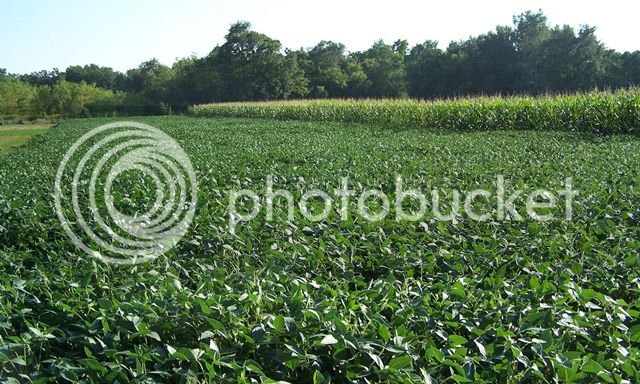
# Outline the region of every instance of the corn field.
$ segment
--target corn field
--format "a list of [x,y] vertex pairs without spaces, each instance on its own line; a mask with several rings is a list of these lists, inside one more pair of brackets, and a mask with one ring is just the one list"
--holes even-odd
[[408,100],[365,100],[343,99],[264,102],[221,103],[192,106],[188,112],[191,116],[208,117],[243,117],[272,119],[338,122],[354,122],[399,127],[421,127],[425,128],[470,131],[503,130],[561,130],[603,133],[636,133],[640,131],[640,90],[625,91],[539,97],[535,98],[523,97],[502,98],[490,97],[430,101]]

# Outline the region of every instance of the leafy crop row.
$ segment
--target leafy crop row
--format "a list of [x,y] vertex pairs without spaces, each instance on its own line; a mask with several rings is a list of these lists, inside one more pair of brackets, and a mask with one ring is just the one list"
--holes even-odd
[[[590,382],[631,383],[640,382],[640,188],[640,139],[627,135],[597,135],[566,132],[434,132],[418,129],[393,130],[367,125],[264,120],[166,117],[139,119],[173,136],[189,155],[196,170],[199,186],[198,206],[191,230],[176,249],[153,262],[132,267],[107,265],[87,257],[66,236],[54,213],[52,191],[56,168],[70,144],[92,128],[112,120],[102,119],[69,120],[36,138],[26,149],[0,157],[0,379],[12,382],[128,382],[317,383],[378,382],[401,383]],[[352,189],[392,189],[395,174],[401,174],[409,187],[448,190],[494,189],[495,175],[504,174],[507,191],[557,187],[565,177],[573,177],[577,195],[573,220],[484,222],[466,220],[410,222],[366,222],[354,216],[347,221],[266,221],[262,215],[237,227],[234,236],[227,231],[227,191],[245,188],[261,190],[267,175],[277,175],[274,188],[288,189],[298,199],[304,190],[337,188],[342,177],[349,177]],[[114,188],[132,197],[148,196],[133,182],[128,188],[114,184]],[[278,205],[275,216],[283,215],[285,207]]]
[[635,90],[612,93],[601,92],[553,97],[529,98],[481,98],[446,100],[428,102],[412,100],[326,100],[210,104],[194,106],[189,109],[189,113],[194,116],[219,117],[241,117],[317,121],[351,122],[458,130],[563,130],[608,133],[638,133],[640,129],[640,91]]

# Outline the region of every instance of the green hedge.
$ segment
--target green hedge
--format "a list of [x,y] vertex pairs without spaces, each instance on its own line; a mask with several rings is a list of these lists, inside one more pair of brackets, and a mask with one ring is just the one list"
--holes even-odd
[[629,90],[612,93],[606,92],[534,98],[523,97],[501,98],[479,98],[430,101],[404,100],[313,100],[208,104],[189,107],[188,113],[194,116],[213,117],[247,117],[292,120],[356,122],[397,126],[412,126],[441,129],[469,130],[570,130],[609,133],[636,133],[640,131],[640,90]]

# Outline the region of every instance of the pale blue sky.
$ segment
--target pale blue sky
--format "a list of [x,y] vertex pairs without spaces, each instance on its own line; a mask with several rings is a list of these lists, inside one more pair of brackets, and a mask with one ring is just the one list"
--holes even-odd
[[491,30],[497,25],[511,24],[511,17],[526,10],[543,9],[552,24],[569,24],[577,28],[581,23],[598,26],[598,36],[607,46],[621,51],[640,49],[639,2],[635,0],[581,1],[565,1],[555,0],[421,1],[415,0],[369,1],[328,0],[315,2],[299,0],[262,1],[254,0],[212,1],[194,0],[174,1],[158,0],[130,1],[118,0],[95,1],[63,0],[54,1],[34,0],[0,0],[0,67],[14,74],[56,67],[63,71],[69,65],[94,63],[123,71],[135,67],[143,61],[154,57],[170,66],[176,58],[195,54],[205,56],[216,44],[220,44],[230,24],[238,20],[246,20],[252,23],[255,29],[281,41],[286,48],[312,47],[322,39],[343,42],[349,50],[365,50],[375,40],[381,38],[388,42],[401,38],[407,38],[411,45],[430,39],[438,40],[443,48],[452,40],[459,40]]

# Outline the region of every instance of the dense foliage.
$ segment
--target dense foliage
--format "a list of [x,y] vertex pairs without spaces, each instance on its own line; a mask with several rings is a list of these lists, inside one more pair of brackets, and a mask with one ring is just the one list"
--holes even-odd
[[633,90],[614,93],[595,93],[553,97],[529,98],[485,98],[446,100],[427,102],[411,100],[322,100],[207,104],[190,107],[189,114],[196,116],[217,117],[241,117],[296,120],[347,122],[360,122],[399,127],[407,126],[455,130],[556,130],[587,131],[603,133],[640,133],[640,92]]
[[[508,382],[640,382],[640,278],[638,274],[640,239],[640,142],[636,136],[554,131],[441,132],[422,129],[391,130],[375,125],[266,120],[160,117],[139,119],[160,128],[180,142],[196,168],[200,190],[196,217],[189,236],[164,258],[136,267],[111,266],[89,259],[67,238],[53,212],[51,196],[55,171],[68,146],[88,130],[109,121],[102,119],[68,121],[35,139],[27,149],[0,157],[0,378],[10,381],[181,382],[208,381],[238,383],[286,381],[316,383],[373,382]],[[228,191],[243,188],[261,189],[268,174],[277,175],[275,188],[287,188],[297,196],[315,186],[329,191],[338,186],[342,177],[350,177],[354,189],[378,188],[391,191],[395,174],[401,174],[409,186],[424,189],[494,189],[496,174],[504,175],[508,191],[558,187],[565,177],[573,177],[577,195],[573,220],[476,222],[461,217],[451,221],[397,222],[391,219],[373,223],[352,216],[348,221],[335,220],[336,212],[326,221],[312,224],[297,216],[294,224],[284,220],[284,207],[277,206],[276,221],[268,222],[261,216],[236,228],[235,236],[227,231]],[[134,198],[152,197],[134,179],[113,186]]]
[[[38,90],[31,88],[30,93],[37,93],[55,86],[63,79],[69,82],[93,84],[117,93],[100,96],[101,109],[84,104],[87,112],[120,111],[126,106],[134,113],[162,113],[185,110],[188,105],[224,101],[246,101],[303,98],[397,98],[408,97],[420,99],[444,98],[453,96],[533,94],[616,89],[640,84],[640,51],[620,53],[607,48],[597,40],[594,27],[584,26],[577,31],[568,26],[550,26],[544,14],[528,12],[513,18],[514,26],[498,26],[494,31],[462,41],[451,43],[443,50],[436,41],[428,40],[411,48],[404,39],[390,44],[378,40],[367,50],[359,52],[346,52],[344,44],[325,40],[308,49],[283,49],[279,41],[251,29],[247,22],[239,22],[231,26],[222,45],[217,46],[205,57],[193,56],[177,60],[170,68],[154,59],[124,73],[95,65],[71,66],[62,72],[55,70],[22,75],[0,76],[21,83],[20,87],[39,86]],[[40,98],[33,104],[29,98],[12,98],[0,89],[0,114],[7,115],[28,111],[33,115],[58,112],[62,104],[54,99]],[[68,110],[68,115],[78,115],[75,107]],[[123,99],[121,92],[137,96]]]
[[83,117],[111,115],[163,114],[167,108],[158,103],[135,93],[128,93],[101,88],[85,82],[75,83],[64,80],[59,80],[52,84],[31,85],[20,80],[8,76],[4,77],[0,76],[0,123],[23,120],[30,120],[38,118]]

